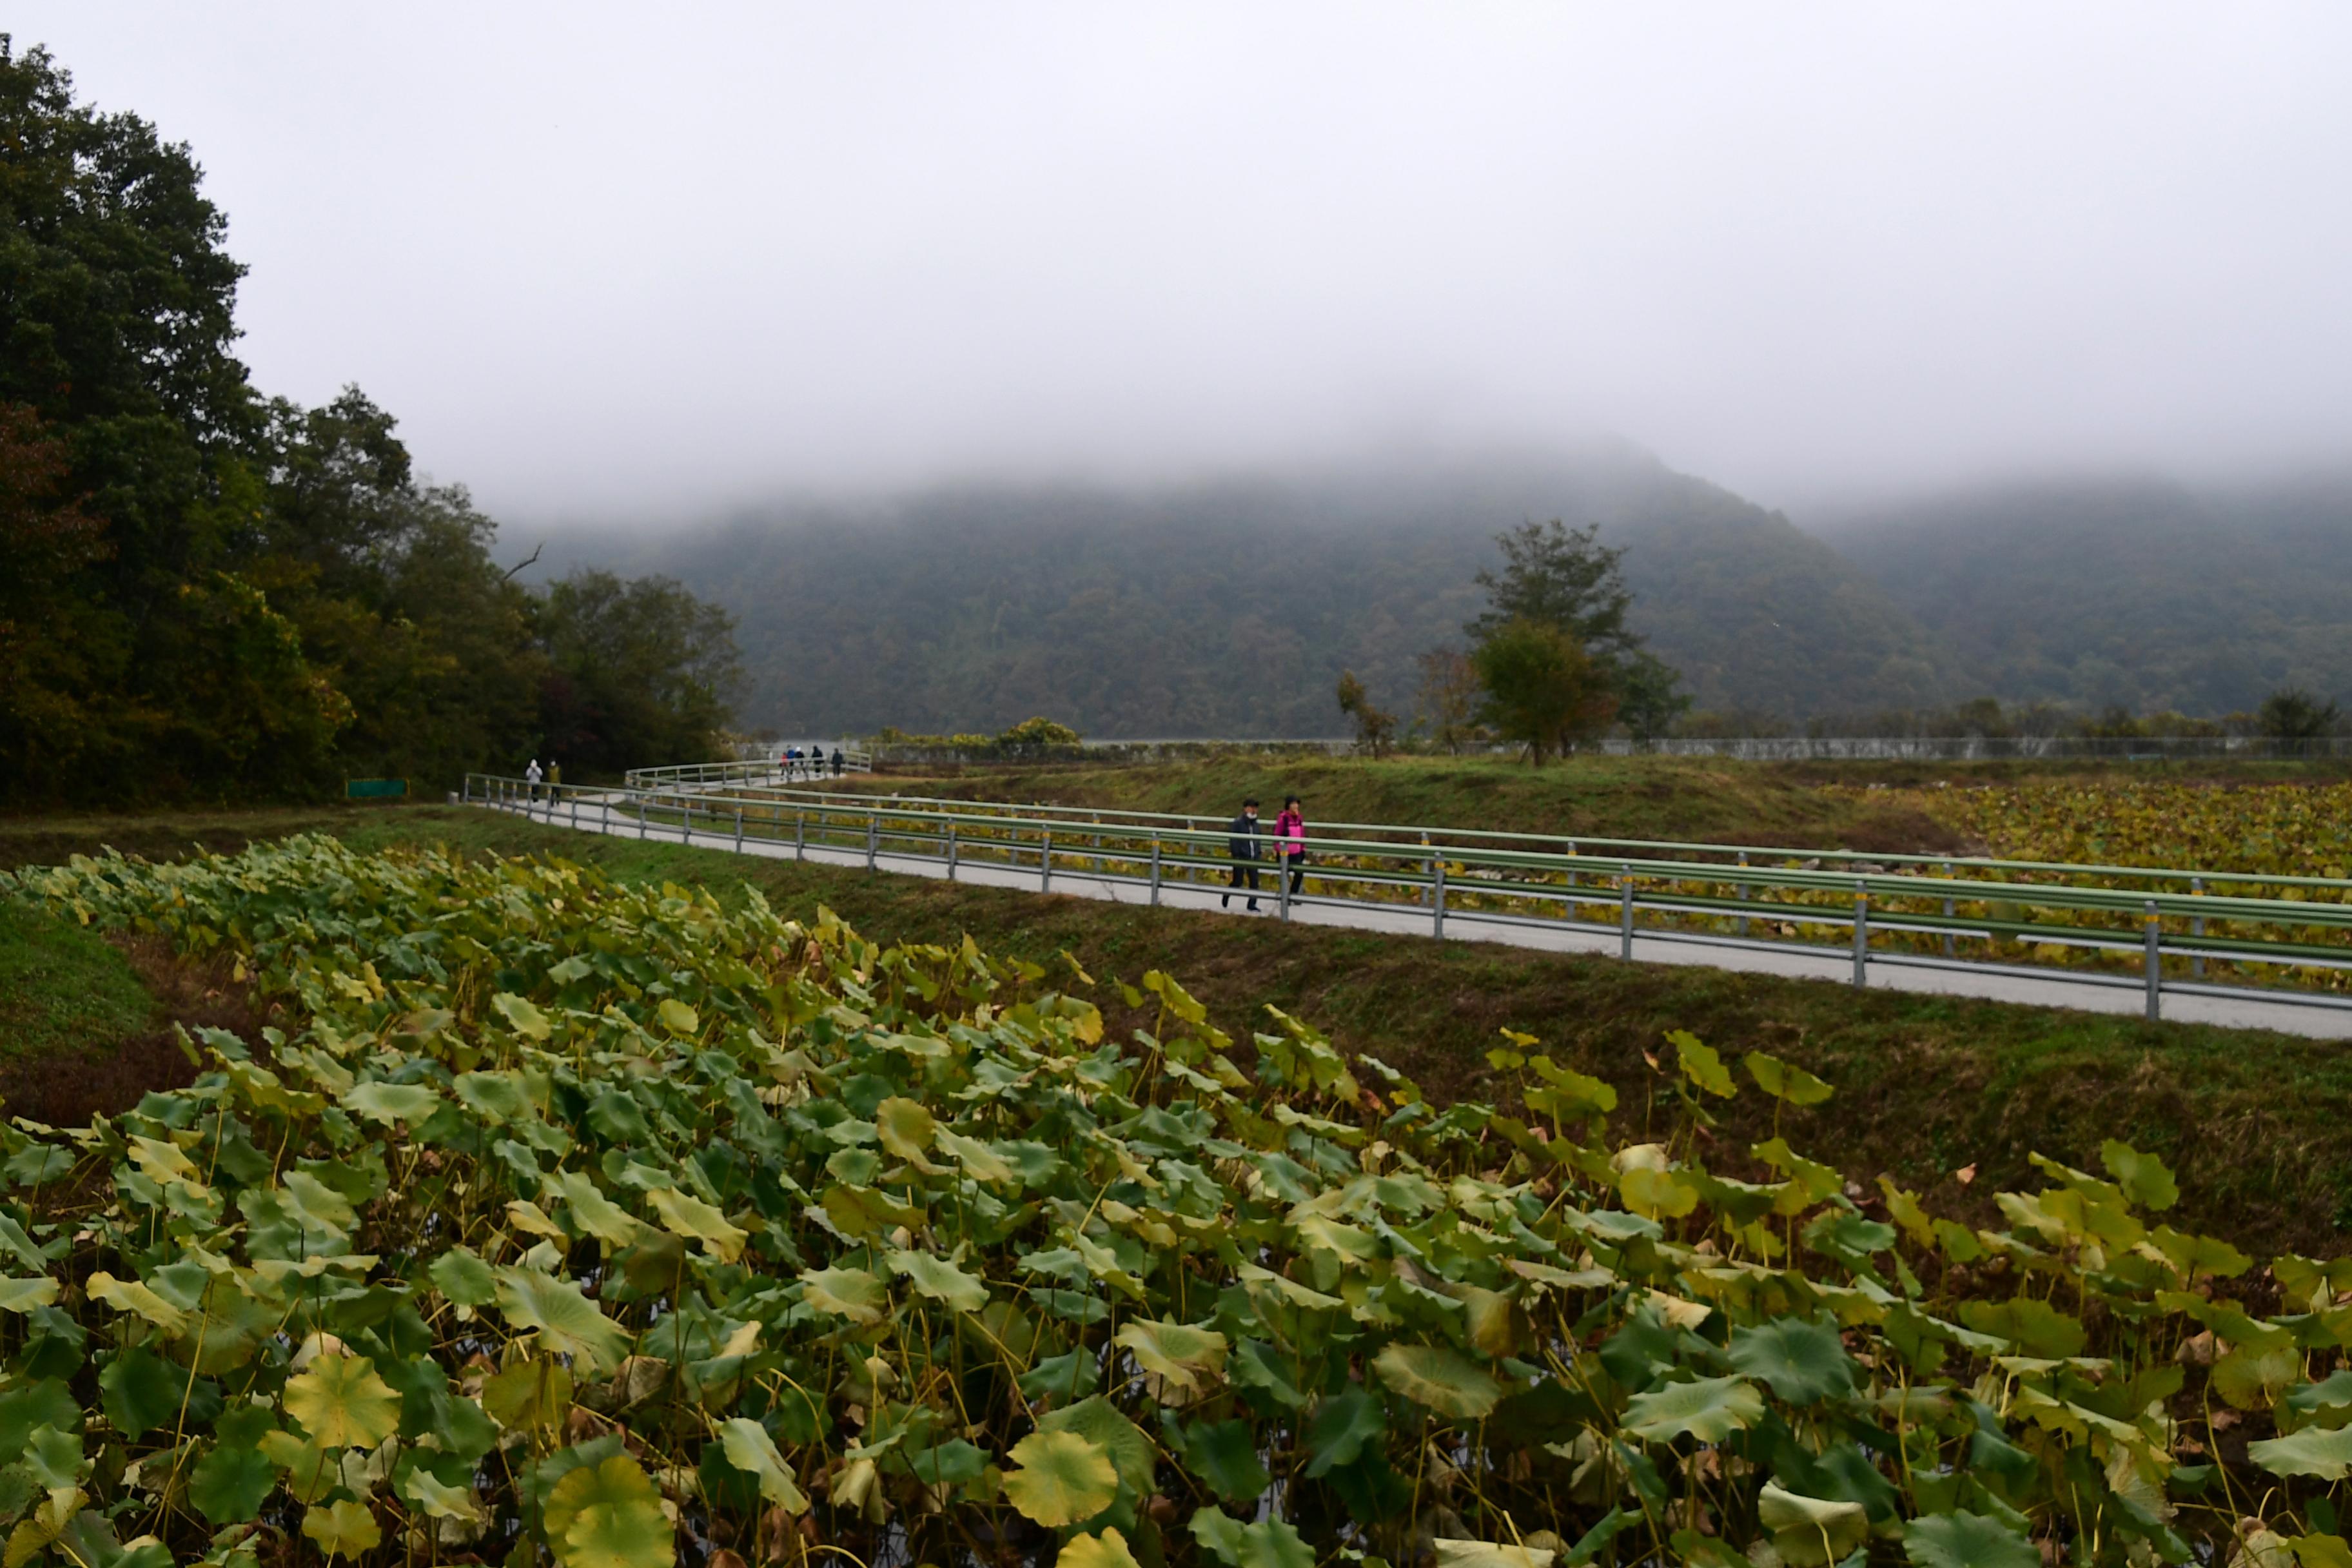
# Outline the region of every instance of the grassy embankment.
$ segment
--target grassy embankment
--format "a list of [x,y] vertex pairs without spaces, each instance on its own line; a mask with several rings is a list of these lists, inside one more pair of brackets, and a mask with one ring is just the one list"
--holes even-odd
[[[1503,758],[1281,759],[1239,755],[1147,768],[1053,764],[950,769],[843,780],[851,790],[1223,816],[1253,794],[1273,809],[1286,793],[1302,795],[1310,822],[1387,822],[1541,833],[1902,853],[1985,853],[2020,858],[2130,858],[2134,862],[2290,870],[2271,849],[2310,816],[2311,802],[2340,820],[2352,766],[2344,763],[2023,761],[1970,763],[1757,763],[1707,758],[1583,757],[1539,769]],[[2275,809],[2289,799],[2306,805],[2303,811]]]
[[1310,822],[1400,823],[1554,834],[1898,851],[1958,849],[1961,839],[1912,805],[1891,805],[1852,792],[1830,791],[1773,767],[1716,759],[1585,757],[1539,769],[1505,758],[1295,759],[1238,755],[1139,768],[1072,765],[1005,766],[844,779],[843,786],[857,790],[1226,816],[1253,795],[1272,813],[1286,795],[1299,795]]
[[[414,807],[362,814],[335,811],[254,821],[252,837],[307,827],[331,828],[363,848],[442,841],[467,851],[561,852],[620,877],[706,883],[725,893],[749,880],[786,912],[806,917],[825,903],[860,928],[899,940],[952,942],[968,931],[987,948],[1055,964],[1065,950],[1101,980],[1166,968],[1201,996],[1220,1026],[1246,1040],[1268,1002],[1318,1021],[1348,1050],[1370,1052],[1419,1077],[1435,1095],[1491,1097],[1482,1054],[1506,1024],[1538,1035],[1555,1057],[1611,1079],[1627,1098],[1620,1117],[1639,1126],[1656,1080],[1643,1059],[1669,1028],[1688,1028],[1730,1053],[1762,1047],[1805,1065],[1840,1087],[1828,1107],[1787,1117],[1791,1141],[1865,1183],[1883,1171],[1915,1187],[1941,1184],[1955,1202],[1954,1172],[1978,1166],[1977,1192],[2034,1181],[2026,1156],[2035,1151],[2095,1168],[2099,1141],[2113,1135],[2162,1152],[2181,1174],[2184,1223],[2218,1227],[2248,1247],[2338,1252],[2352,1224],[2352,1157],[2340,1134],[2352,1108],[2352,1054],[2335,1045],[2256,1033],[1845,988],[1835,984],[1531,953],[1486,944],[1393,937],[1053,898],[617,839],[594,839],[477,812]],[[185,828],[168,819],[121,820],[88,837],[167,854],[199,836],[215,847],[234,847],[236,822],[222,817]],[[55,858],[60,827],[0,823],[0,861]],[[1744,1099],[1722,1128],[1722,1158],[1769,1130]]]

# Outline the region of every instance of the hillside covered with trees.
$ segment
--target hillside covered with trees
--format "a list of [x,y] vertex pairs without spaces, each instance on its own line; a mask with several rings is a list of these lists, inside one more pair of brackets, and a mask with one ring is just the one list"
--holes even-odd
[[461,489],[420,483],[390,416],[354,387],[316,409],[263,395],[233,352],[239,265],[225,249],[226,216],[203,196],[195,158],[138,117],[76,104],[68,75],[40,48],[19,52],[0,34],[0,802],[14,804],[315,795],[348,775],[405,776],[424,789],[454,784],[465,770],[542,756],[590,774],[655,757],[707,754],[723,721],[734,656],[726,618],[665,579],[629,582],[593,570],[532,591],[492,558],[497,529]]
[[1628,447],[1551,459],[1512,458],[1426,468],[1139,488],[968,484],[863,504],[788,504],[656,540],[560,534],[557,547],[593,562],[670,573],[735,616],[746,656],[745,723],[810,731],[990,730],[1047,711],[1099,738],[1334,735],[1348,727],[1331,698],[1339,673],[1353,670],[1375,705],[1412,718],[1425,652],[1468,647],[1464,627],[1484,606],[1475,574],[1497,564],[1496,536],[1532,519],[1598,523],[1602,542],[1622,548],[1629,626],[1681,675],[1702,730],[1768,731],[1817,719],[1878,726],[1972,700],[2209,716],[2250,712],[2284,687],[2352,704],[2352,484],[2205,492],[2158,484],[2088,484],[1991,490],[1837,515],[1812,531]]
[[608,536],[561,542],[585,559],[672,574],[734,616],[746,663],[745,722],[807,731],[993,730],[1044,711],[1102,737],[1324,735],[1343,727],[1331,695],[1340,671],[1354,669],[1380,706],[1412,712],[1422,653],[1466,645],[1464,626],[1486,606],[1475,574],[1497,563],[1496,535],[1531,519],[1599,523],[1604,542],[1623,546],[1631,625],[1705,707],[1800,712],[1932,703],[1946,697],[1948,678],[1926,632],[1876,585],[1785,519],[1628,448],[1554,460],[1512,458],[1418,472],[1230,481],[1144,490],[1081,486],[941,488],[886,504],[793,507],[652,542]]
[[2258,487],[2198,489],[2154,481],[2050,483],[1985,489],[1856,512],[1822,526],[1825,538],[1894,602],[1934,634],[1953,668],[1967,672],[1973,689],[2021,702],[2056,700],[2085,707],[2215,714],[2253,708],[2273,689],[2290,685],[2352,702],[2352,476]]

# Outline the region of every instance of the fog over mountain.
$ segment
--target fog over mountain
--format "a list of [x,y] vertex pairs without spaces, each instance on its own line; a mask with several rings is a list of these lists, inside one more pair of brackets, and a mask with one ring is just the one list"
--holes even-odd
[[1494,533],[1526,519],[1593,522],[1624,550],[1633,625],[1685,677],[1700,707],[1784,721],[1922,707],[1977,697],[2221,714],[2251,708],[2280,683],[2352,693],[2352,482],[2233,492],[2124,480],[2048,483],[1888,502],[1837,518],[1826,538],[1631,447],[1546,457],[1503,453],[1454,465],[1378,464],[1162,487],[971,484],[915,491],[886,503],[778,503],[656,541],[624,534],[558,534],[556,567],[580,559],[674,573],[737,615],[750,675],[745,721],[803,732],[992,731],[1040,711],[1102,737],[1329,735],[1345,729],[1331,695],[1339,670],[1354,668],[1382,704],[1411,712],[1421,651],[1462,643],[1461,626],[1481,605],[1475,573],[1495,562]]
[[1165,484],[1403,450],[1442,459],[1614,433],[1792,516],[1856,489],[1949,486],[2010,472],[2152,469],[2198,478],[2324,461],[2352,445],[2352,205],[2337,194],[2352,155],[2352,7],[2314,3],[1879,5],[1607,7],[1477,3],[866,5],[404,4],[395,7],[17,0],[5,23],[21,46],[47,43],[100,105],[135,110],[196,148],[247,277],[239,313],[257,384],[314,405],[354,381],[397,415],[422,467],[519,527],[583,520],[657,531],[789,490],[898,494],[973,479]]

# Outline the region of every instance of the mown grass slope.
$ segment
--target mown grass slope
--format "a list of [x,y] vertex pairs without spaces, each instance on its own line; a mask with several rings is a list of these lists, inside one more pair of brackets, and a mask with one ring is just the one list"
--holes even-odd
[[1773,767],[1706,758],[1580,756],[1539,768],[1503,757],[1288,758],[1239,753],[1207,760],[1135,767],[1055,765],[976,769],[956,773],[844,780],[856,789],[1227,816],[1255,795],[1271,815],[1286,794],[1301,795],[1309,822],[1380,822],[1553,834],[1896,851],[1957,849],[1960,837],[1912,805],[1880,802],[1852,791],[1832,791]]

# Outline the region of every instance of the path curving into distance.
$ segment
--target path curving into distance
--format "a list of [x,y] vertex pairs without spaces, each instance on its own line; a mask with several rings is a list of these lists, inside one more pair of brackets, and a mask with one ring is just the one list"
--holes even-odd
[[[1867,978],[1872,988],[2116,1015],[2138,1015],[2145,1005],[2142,991],[2053,971],[2045,975],[1967,968],[1925,968],[1891,964],[1873,965]],[[874,870],[1139,906],[1151,902],[1151,890],[1135,880],[1056,867],[1045,890],[1036,869],[968,859],[952,868],[940,858],[885,849],[870,857]],[[1630,943],[1633,962],[1691,965],[1849,985],[1854,970],[1849,954],[1834,951],[1698,944],[1636,928]],[[2251,997],[2186,994],[2166,990],[2161,1005],[2165,1019],[2331,1039],[2352,1038],[2352,1009]],[[1484,923],[1460,919],[1441,940],[1488,942],[1562,953],[1622,956],[1621,934],[1587,926]],[[864,849],[751,837],[738,842],[730,832],[698,831],[661,822],[649,836],[711,850],[863,869],[870,858]],[[1293,903],[1288,918],[1296,923],[1355,929],[1433,941],[1428,911],[1407,906],[1315,900]],[[560,805],[492,801],[473,803],[580,833],[646,838],[638,818],[614,809],[625,796],[582,794]],[[1276,920],[1276,898],[1262,891],[1260,915],[1220,908],[1218,889],[1171,879],[1159,888],[1159,906],[1230,919]]]

